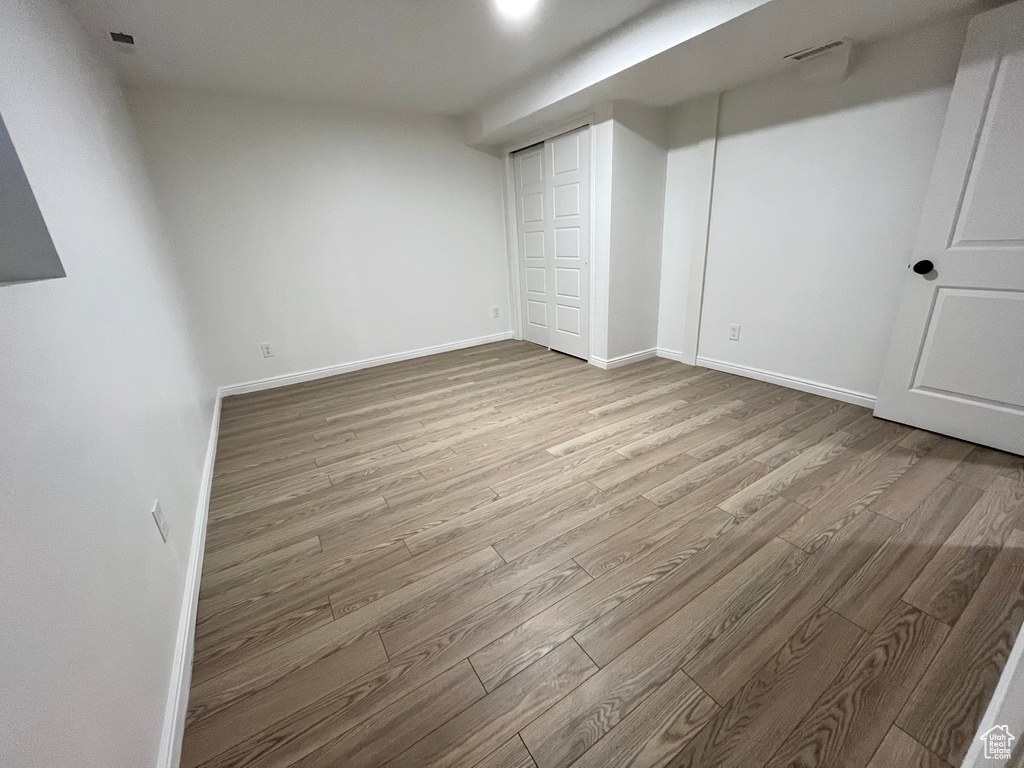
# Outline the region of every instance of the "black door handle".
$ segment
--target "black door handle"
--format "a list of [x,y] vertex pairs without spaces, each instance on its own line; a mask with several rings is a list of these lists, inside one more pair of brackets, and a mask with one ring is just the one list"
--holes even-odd
[[911,267],[916,274],[925,275],[933,271],[934,267],[933,262],[929,260],[920,260]]

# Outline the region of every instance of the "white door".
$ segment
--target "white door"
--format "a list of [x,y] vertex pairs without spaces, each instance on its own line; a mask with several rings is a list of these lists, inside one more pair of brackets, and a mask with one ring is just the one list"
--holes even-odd
[[521,314],[524,339],[544,346],[548,346],[548,284],[545,239],[546,218],[545,190],[544,146],[542,144],[521,151],[513,155],[516,194],[521,305]]
[[981,14],[972,21],[956,79],[895,326],[875,411],[878,416],[1024,455],[1024,0]]
[[523,339],[584,359],[589,359],[590,146],[589,128],[583,128],[513,154],[517,209]]

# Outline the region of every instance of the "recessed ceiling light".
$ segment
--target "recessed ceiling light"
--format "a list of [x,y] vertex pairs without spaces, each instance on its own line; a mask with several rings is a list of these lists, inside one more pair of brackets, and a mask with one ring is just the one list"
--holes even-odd
[[534,12],[539,4],[541,0],[494,0],[495,5],[500,13],[507,18],[514,20],[520,20],[526,18]]

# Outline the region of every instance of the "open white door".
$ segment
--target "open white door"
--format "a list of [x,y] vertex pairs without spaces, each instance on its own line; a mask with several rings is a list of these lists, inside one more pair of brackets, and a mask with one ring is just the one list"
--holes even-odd
[[513,155],[515,180],[523,328],[524,339],[584,359],[589,359],[590,148],[588,127],[557,137]]
[[877,416],[1024,455],[1024,0],[1019,1],[979,15],[972,21],[952,94],[912,259],[909,266],[875,410]]

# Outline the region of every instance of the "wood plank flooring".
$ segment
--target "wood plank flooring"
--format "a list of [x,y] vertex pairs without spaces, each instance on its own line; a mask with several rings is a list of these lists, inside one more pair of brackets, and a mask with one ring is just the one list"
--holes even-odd
[[187,768],[355,766],[525,768],[690,766],[868,768],[960,765],[1024,618],[1024,459],[875,419],[866,409],[714,371],[653,359],[609,372],[523,342],[502,342],[224,400],[213,487],[182,765]]

